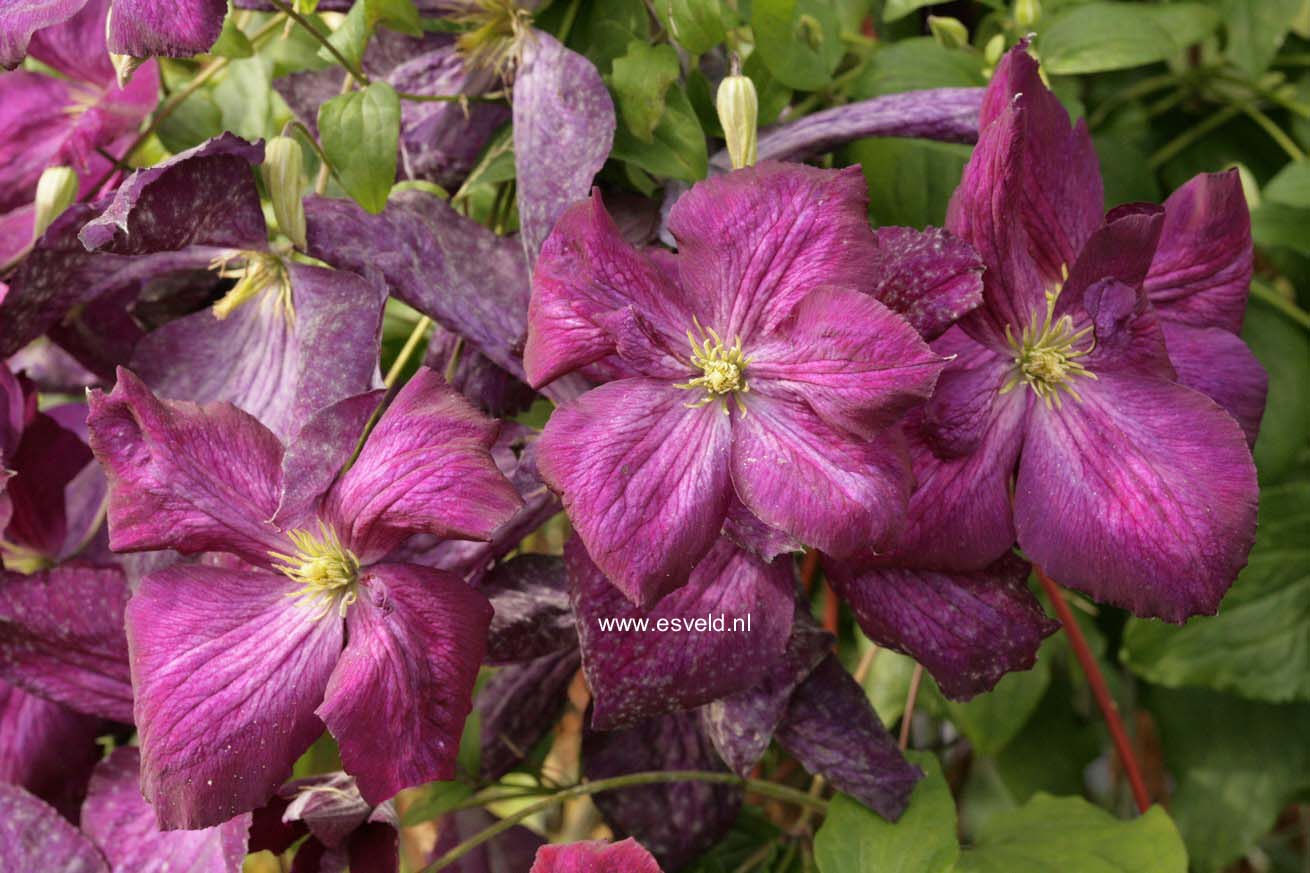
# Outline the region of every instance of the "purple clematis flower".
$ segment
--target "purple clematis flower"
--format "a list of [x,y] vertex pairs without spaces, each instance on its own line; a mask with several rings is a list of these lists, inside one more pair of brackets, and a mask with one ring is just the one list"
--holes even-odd
[[697,184],[678,201],[668,219],[680,251],[643,253],[625,243],[597,197],[570,208],[548,238],[534,275],[525,361],[529,383],[539,387],[575,369],[606,383],[556,410],[541,438],[539,465],[545,481],[562,494],[571,519],[596,564],[634,602],[647,607],[682,583],[715,543],[726,520],[765,527],[838,556],[892,539],[912,486],[904,446],[893,424],[910,406],[929,395],[943,364],[909,323],[876,299],[878,243],[866,219],[866,188],[857,167],[834,171],[767,162]]
[[613,844],[600,841],[591,841],[541,847],[538,851],[533,865],[529,873],[660,873],[660,868],[653,857],[636,841],[630,838]]
[[[998,68],[984,100],[980,140],[950,207],[949,228],[978,249],[987,265],[983,305],[933,345],[952,359],[925,411],[918,471],[925,510],[901,546],[923,566],[977,571],[1007,553],[1016,539],[1026,556],[1070,587],[1143,615],[1178,621],[1196,613],[1212,613],[1242,565],[1253,542],[1257,491],[1255,470],[1242,426],[1209,396],[1245,407],[1233,410],[1254,428],[1255,396],[1232,401],[1234,394],[1263,391],[1258,365],[1236,337],[1249,274],[1249,228],[1233,178],[1206,177],[1176,194],[1165,208],[1140,203],[1119,207],[1103,218],[1099,166],[1084,122],[1071,129],[1067,114],[1043,83],[1025,45],[1010,52]],[[1199,374],[1207,354],[1222,365]]]
[[387,559],[413,533],[484,540],[511,517],[522,501],[491,458],[497,427],[423,369],[396,396],[345,473],[364,423],[376,406],[376,393],[348,399],[319,412],[287,447],[253,417],[225,403],[205,406],[159,400],[126,369],[111,394],[91,393],[91,444],[110,477],[109,544],[117,551],[174,549],[185,554],[215,553],[200,563],[175,564],[146,576],[128,604],[126,619],[142,756],[142,787],[165,828],[208,826],[261,805],[285,779],[293,762],[327,727],[339,741],[342,761],[374,806],[408,785],[454,776],[455,757],[492,611],[485,598],[451,573]]

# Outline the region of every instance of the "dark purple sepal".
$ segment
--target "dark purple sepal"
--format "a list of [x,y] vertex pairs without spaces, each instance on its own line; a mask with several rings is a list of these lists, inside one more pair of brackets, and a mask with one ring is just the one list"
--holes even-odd
[[495,781],[516,767],[538,742],[552,730],[567,699],[567,690],[582,663],[578,649],[566,649],[525,662],[500,668],[479,691],[475,704],[481,720],[481,779]]
[[70,821],[75,821],[93,769],[103,752],[96,740],[106,726],[100,718],[79,713],[0,680],[0,782],[21,786],[55,807]]
[[568,578],[563,560],[552,556],[525,554],[498,565],[484,579],[478,588],[490,601],[495,612],[489,630],[487,663],[502,665],[532,660],[578,646],[574,618],[570,605]]

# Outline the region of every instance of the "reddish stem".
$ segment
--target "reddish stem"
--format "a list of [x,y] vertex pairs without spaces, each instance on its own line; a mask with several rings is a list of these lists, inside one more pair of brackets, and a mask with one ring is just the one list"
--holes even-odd
[[1140,812],[1146,813],[1151,803],[1140,768],[1115,702],[1109,692],[1102,674],[1070,607],[1055,581],[1050,578],[1041,567],[1034,564],[1034,570],[1044,590],[1054,606],[1106,724]]

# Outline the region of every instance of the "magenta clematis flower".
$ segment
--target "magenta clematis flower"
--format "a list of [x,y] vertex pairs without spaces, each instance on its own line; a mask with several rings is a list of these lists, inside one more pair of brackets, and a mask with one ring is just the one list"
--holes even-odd
[[374,806],[408,785],[453,777],[457,747],[483,651],[491,607],[456,575],[386,558],[414,533],[469,539],[488,538],[522,503],[489,454],[497,429],[425,369],[396,396],[345,473],[336,475],[353,453],[363,424],[376,406],[375,393],[346,399],[316,414],[287,447],[254,418],[230,405],[159,401],[130,371],[122,370],[113,393],[92,392],[90,422],[92,450],[108,470],[110,546],[119,551],[174,549],[185,554],[216,553],[199,563],[175,564],[146,576],[128,603],[126,619],[142,762],[142,788],[165,828],[208,826],[260,806],[286,778],[295,759],[328,727],[340,744],[342,762]]
[[545,244],[534,275],[524,366],[535,387],[576,369],[606,383],[556,410],[541,438],[539,467],[547,483],[562,494],[571,519],[596,564],[633,601],[647,607],[685,581],[692,568],[709,552],[724,525],[761,527],[839,555],[892,538],[912,486],[903,445],[892,425],[907,408],[929,395],[943,364],[909,323],[876,299],[878,243],[866,220],[866,187],[858,168],[834,171],[767,162],[699,183],[678,201],[668,219],[680,251],[643,253],[624,242],[597,196],[566,211]]
[[22,61],[33,40],[39,40],[46,30],[76,17],[89,6],[98,7],[102,45],[107,41],[108,52],[141,59],[157,56],[186,57],[207,51],[219,37],[227,10],[226,0],[0,0],[0,66],[12,68]]
[[1244,562],[1254,538],[1257,490],[1255,469],[1242,426],[1213,398],[1229,405],[1252,434],[1264,401],[1260,367],[1236,337],[1250,273],[1249,225],[1234,178],[1207,177],[1189,184],[1164,207],[1130,203],[1102,216],[1102,191],[1097,161],[1085,123],[1072,128],[1067,114],[1039,77],[1036,63],[1021,45],[1003,59],[983,101],[981,138],[950,207],[949,228],[978,249],[987,265],[983,305],[933,345],[938,354],[953,356],[925,413],[915,462],[923,501],[901,547],[920,567],[979,571],[1018,544],[1026,556],[1070,587],[1143,615],[1178,621],[1196,613],[1212,613]]

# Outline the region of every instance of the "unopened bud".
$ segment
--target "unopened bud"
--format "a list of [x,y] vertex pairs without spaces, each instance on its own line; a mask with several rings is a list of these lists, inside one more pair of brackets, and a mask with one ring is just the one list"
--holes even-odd
[[740,73],[739,64],[734,58],[732,73],[721,82],[716,95],[716,106],[733,168],[738,169],[755,164],[757,158],[758,118],[758,97],[754,83],[750,78]]
[[1013,19],[1022,32],[1033,27],[1042,17],[1043,12],[1040,0],[1015,0]]
[[39,238],[54,221],[70,206],[77,200],[80,184],[79,175],[69,166],[54,166],[46,169],[39,178],[36,191],[33,240]]
[[984,48],[984,58],[985,64],[989,67],[993,67],[1000,61],[1005,49],[1005,38],[1003,34],[997,33],[987,43]]
[[1243,193],[1249,210],[1254,210],[1260,206],[1262,199],[1259,183],[1252,172],[1244,164],[1236,163],[1232,165],[1237,169]]
[[967,47],[969,43],[969,35],[966,26],[956,18],[943,16],[928,16],[928,24],[932,35],[938,44],[947,49],[955,49]]
[[[146,59],[109,52],[109,57],[116,74],[117,83],[120,89],[126,88],[136,70],[144,63]],[[113,9],[111,5],[105,21],[105,29],[107,42],[113,43],[112,33]]]
[[298,142],[290,136],[274,136],[267,142],[263,167],[264,178],[279,227],[298,249],[304,250],[307,246],[306,218],[302,200],[304,163],[303,152]]

